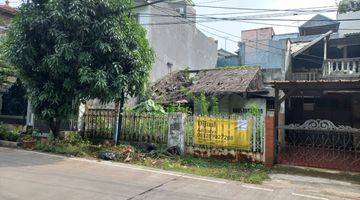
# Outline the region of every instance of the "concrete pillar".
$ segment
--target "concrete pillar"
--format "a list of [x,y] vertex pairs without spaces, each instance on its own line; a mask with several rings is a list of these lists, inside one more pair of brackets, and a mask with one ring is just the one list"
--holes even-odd
[[324,60],[327,60],[327,54],[328,46],[328,42],[327,38],[328,37],[324,38]]
[[266,117],[265,118],[265,143],[264,158],[264,162],[267,167],[271,167],[274,165],[275,159],[275,144],[274,146],[275,141],[274,118],[274,112],[268,112]]
[[79,107],[78,117],[77,126],[78,131],[79,131],[83,130],[84,120],[85,120],[84,117],[86,109],[86,105],[87,104],[81,103]]
[[32,101],[28,100],[27,109],[26,124],[28,126],[34,126],[34,116],[33,109],[31,103],[31,102]]
[[185,121],[186,115],[183,113],[173,113],[169,114],[169,123],[168,142],[168,147],[175,147],[175,146],[179,148],[181,154],[184,154],[185,152]]
[[349,47],[345,46],[343,48],[343,58],[347,58],[348,56],[348,48]]

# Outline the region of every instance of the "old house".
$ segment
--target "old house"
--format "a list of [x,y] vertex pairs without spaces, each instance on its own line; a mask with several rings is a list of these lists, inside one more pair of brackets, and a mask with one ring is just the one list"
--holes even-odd
[[154,84],[152,88],[154,100],[163,104],[180,103],[184,103],[193,108],[194,114],[199,114],[200,112],[199,108],[193,106],[192,99],[186,94],[190,93],[195,96],[199,96],[203,92],[209,99],[212,97],[217,97],[219,102],[219,112],[224,115],[239,114],[247,111],[251,106],[255,105],[261,110],[264,115],[269,106],[266,101],[271,99],[271,94],[269,97],[269,91],[264,87],[260,68],[256,67],[229,67],[227,68],[222,68],[206,70],[186,71],[179,71],[168,75]]

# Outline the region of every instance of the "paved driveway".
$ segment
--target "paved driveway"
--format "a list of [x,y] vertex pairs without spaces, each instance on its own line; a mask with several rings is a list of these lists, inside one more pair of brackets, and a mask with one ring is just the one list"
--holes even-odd
[[0,200],[63,200],[84,199],[88,200],[117,199],[169,199],[173,200],[208,199],[235,199],[248,200],[267,199],[296,200],[317,199],[321,200],[334,199],[360,199],[360,186],[348,183],[321,179],[283,175],[272,175],[273,179],[261,185],[252,185],[231,181],[193,176],[116,163],[95,161],[51,155],[14,149],[0,148]]

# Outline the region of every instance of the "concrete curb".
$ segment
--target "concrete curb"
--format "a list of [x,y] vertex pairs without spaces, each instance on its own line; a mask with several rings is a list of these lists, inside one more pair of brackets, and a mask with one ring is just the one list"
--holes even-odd
[[0,146],[2,147],[17,148],[18,148],[18,144],[20,144],[18,142],[14,142],[2,140],[0,140]]

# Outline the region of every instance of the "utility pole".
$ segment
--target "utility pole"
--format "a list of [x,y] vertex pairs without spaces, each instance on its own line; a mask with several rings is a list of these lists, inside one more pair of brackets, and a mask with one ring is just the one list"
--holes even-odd
[[225,41],[225,50],[227,50],[227,40],[230,38],[228,37],[224,37]]

